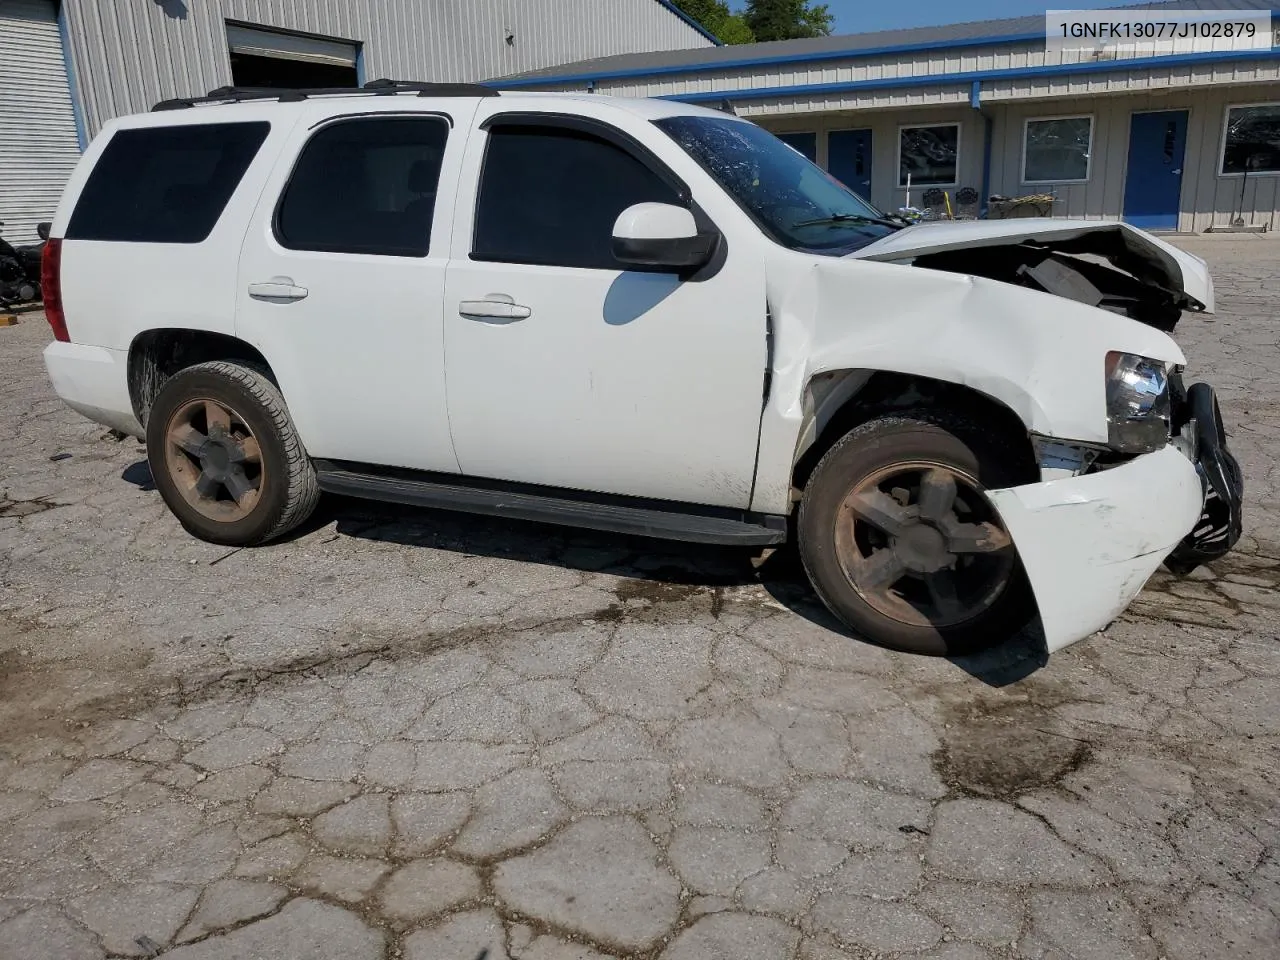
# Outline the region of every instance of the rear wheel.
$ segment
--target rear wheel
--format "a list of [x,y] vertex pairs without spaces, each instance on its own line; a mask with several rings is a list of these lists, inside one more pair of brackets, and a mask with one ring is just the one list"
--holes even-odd
[[825,454],[806,485],[798,522],[799,547],[807,573],[817,593],[836,615],[868,640],[897,650],[940,655],[968,652],[1004,640],[1028,620],[1033,610],[1029,587],[1008,533],[985,490],[1021,483],[1016,449],[961,417],[920,411],[874,419],[850,431]]
[[222,545],[245,546],[261,543],[284,534],[311,515],[319,495],[315,474],[278,389],[263,372],[240,364],[219,361],[196,365],[178,372],[163,385],[149,413],[147,428],[148,460],[157,490],[185,529],[198,538]]

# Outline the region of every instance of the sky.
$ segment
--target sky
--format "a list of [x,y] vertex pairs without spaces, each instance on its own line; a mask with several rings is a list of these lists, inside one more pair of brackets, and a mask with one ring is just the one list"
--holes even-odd
[[1050,4],[1028,0],[896,0],[824,0],[835,18],[834,34],[859,33],[902,28],[1032,15],[1043,15],[1046,9],[1089,9],[1133,4],[1136,0],[1071,0]]

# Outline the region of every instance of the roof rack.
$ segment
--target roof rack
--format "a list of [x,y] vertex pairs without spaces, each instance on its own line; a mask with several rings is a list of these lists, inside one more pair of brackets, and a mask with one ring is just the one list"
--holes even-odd
[[490,97],[500,95],[497,90],[481,84],[459,83],[440,83],[392,80],[384,78],[366,82],[362,87],[304,88],[281,88],[225,86],[209,91],[204,97],[178,98],[161,101],[153,105],[152,112],[188,108],[200,104],[253,101],[274,99],[280,102],[299,102],[315,96],[340,96],[363,95],[385,96],[411,92],[420,97]]

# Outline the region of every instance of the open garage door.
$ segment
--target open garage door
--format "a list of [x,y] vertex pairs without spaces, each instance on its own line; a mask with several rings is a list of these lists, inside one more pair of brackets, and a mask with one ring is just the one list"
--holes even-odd
[[0,0],[0,214],[5,239],[14,244],[37,242],[36,223],[52,220],[62,191],[81,154],[63,50],[54,4],[51,0]]
[[354,87],[358,85],[358,46],[354,42],[263,29],[239,24],[228,23],[227,34],[233,81],[236,86],[282,88],[325,87]]

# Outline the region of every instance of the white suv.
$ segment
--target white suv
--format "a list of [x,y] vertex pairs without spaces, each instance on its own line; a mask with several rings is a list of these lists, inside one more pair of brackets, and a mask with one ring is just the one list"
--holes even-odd
[[[1213,310],[1213,288],[1202,261],[1121,223],[1010,220],[907,225],[882,213],[758,126],[734,116],[675,103],[379,81],[360,91],[220,91],[110,122],[85,153],[58,208],[44,262],[47,315],[57,338],[44,355],[56,392],[88,418],[146,439],[156,487],[186,530],[216,544],[262,544],[305,520],[322,491],[691,541],[766,546],[794,536],[817,594],[861,636],[899,649],[948,654],[1003,639],[1038,611],[1050,651],[1092,633],[1118,615],[1163,560],[1182,568],[1229,550],[1240,533],[1240,471],[1226,450],[1211,388],[1181,389],[1182,352],[1167,334],[1183,311]],[[122,296],[125,275],[146,281]]]

